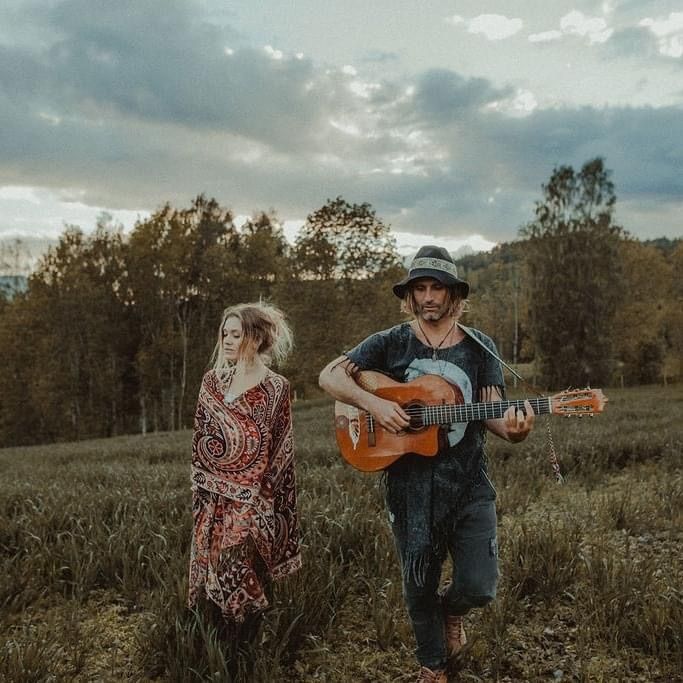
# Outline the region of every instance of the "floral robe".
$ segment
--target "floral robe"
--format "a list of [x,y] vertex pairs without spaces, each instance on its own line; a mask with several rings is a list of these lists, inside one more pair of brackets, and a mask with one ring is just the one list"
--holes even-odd
[[268,604],[264,591],[264,582],[270,578],[277,579],[298,570],[301,565],[293,456],[291,410],[288,380],[269,370],[264,380],[230,401],[224,396],[228,386],[211,370],[203,378],[195,416],[192,452],[193,529],[189,581],[189,605],[194,606],[202,592],[219,607],[226,618],[241,623],[247,613],[264,609]]

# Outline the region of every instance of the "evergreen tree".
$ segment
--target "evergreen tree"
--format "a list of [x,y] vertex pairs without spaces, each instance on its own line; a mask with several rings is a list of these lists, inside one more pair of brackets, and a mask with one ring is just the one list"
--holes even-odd
[[273,296],[277,285],[290,269],[290,250],[281,227],[274,213],[261,212],[256,214],[241,227],[238,245],[238,267],[242,278],[242,301],[270,300]]
[[613,323],[620,297],[624,296],[619,249],[624,232],[615,222],[613,216],[616,197],[613,184],[601,158],[596,158],[585,163],[578,173],[569,165],[555,169],[548,183],[543,186],[543,200],[536,202],[535,219],[522,229],[521,233],[528,237],[527,260],[530,285],[530,307],[536,354],[543,380],[551,387],[590,384],[596,385],[608,383],[611,379],[615,358]]

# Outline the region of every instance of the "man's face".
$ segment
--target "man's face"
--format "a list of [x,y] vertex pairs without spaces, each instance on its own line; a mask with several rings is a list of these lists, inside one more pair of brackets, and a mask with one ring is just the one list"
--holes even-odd
[[426,321],[437,321],[447,314],[449,301],[448,300],[448,288],[436,279],[427,277],[416,280],[412,285],[412,292],[414,300],[416,304],[416,312],[417,316]]

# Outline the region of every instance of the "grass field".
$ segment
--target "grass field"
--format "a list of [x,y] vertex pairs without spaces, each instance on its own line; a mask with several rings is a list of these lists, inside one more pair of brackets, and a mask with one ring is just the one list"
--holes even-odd
[[[413,640],[402,605],[400,582],[377,476],[360,474],[341,463],[333,440],[331,402],[314,400],[294,407],[300,513],[304,532],[304,570],[274,587],[273,606],[262,620],[248,625],[250,640],[233,638],[209,609],[192,612],[185,608],[190,531],[189,432],[0,450],[0,681],[330,681],[410,681],[414,676]],[[497,487],[502,574],[498,600],[467,617],[471,645],[457,662],[457,681],[683,681],[683,467],[683,386],[612,390],[606,412],[592,420],[539,419],[535,431],[525,443],[513,446],[489,437],[490,468]],[[546,426],[549,422],[566,478],[564,486],[555,485],[549,464]]]

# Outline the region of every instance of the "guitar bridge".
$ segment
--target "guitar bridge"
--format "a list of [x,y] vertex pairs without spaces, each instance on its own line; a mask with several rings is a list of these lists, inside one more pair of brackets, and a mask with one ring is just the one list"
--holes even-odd
[[372,415],[368,415],[367,422],[367,429],[368,437],[367,441],[370,448],[376,446],[376,437],[374,419]]

